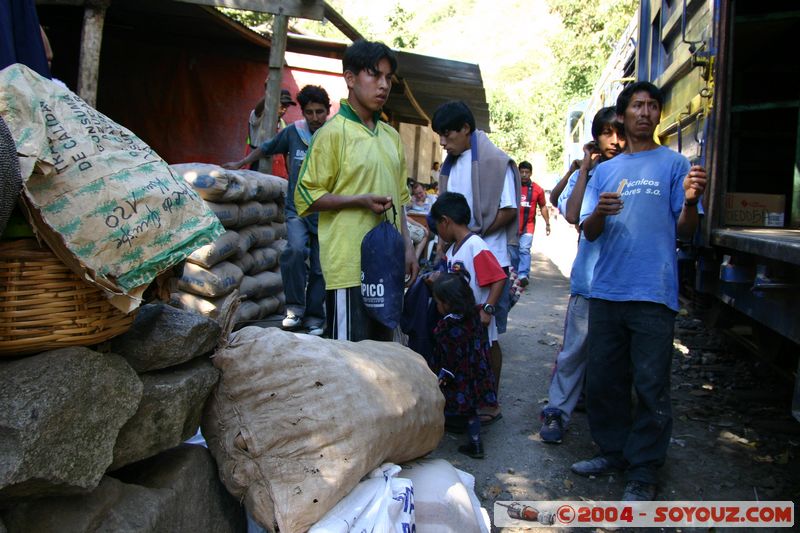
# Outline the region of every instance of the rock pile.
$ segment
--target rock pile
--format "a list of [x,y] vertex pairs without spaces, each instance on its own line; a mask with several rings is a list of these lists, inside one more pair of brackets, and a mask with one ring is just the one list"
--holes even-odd
[[101,353],[83,347],[59,349],[16,360],[0,361],[0,531],[160,531],[240,531],[245,527],[242,508],[219,481],[213,459],[205,448],[180,444],[197,432],[204,403],[220,376],[208,356],[218,342],[221,328],[214,320],[159,304],[142,307],[131,330],[109,342],[111,353]]

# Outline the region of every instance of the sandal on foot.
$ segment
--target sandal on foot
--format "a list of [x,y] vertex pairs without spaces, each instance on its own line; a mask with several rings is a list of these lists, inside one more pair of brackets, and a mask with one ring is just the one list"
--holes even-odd
[[490,425],[499,420],[503,418],[502,412],[499,412],[495,414],[485,413],[480,413],[479,415],[481,426],[486,426]]

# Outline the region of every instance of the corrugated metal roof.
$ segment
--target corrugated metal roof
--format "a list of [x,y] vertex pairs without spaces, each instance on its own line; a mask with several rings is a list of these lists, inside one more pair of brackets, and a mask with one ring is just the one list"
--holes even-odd
[[[396,51],[398,58],[398,69],[397,76],[401,83],[394,85],[386,107],[391,113],[393,119],[403,122],[427,125],[436,108],[444,102],[457,99],[465,101],[475,115],[477,128],[490,132],[489,110],[479,65],[403,51]],[[294,52],[341,59],[345,49],[349,43],[290,34],[288,38],[287,50]]]
[[450,100],[463,100],[470,108],[475,116],[477,128],[490,132],[490,121],[488,105],[479,64],[475,64],[401,51],[398,54],[398,75],[409,88],[413,96],[430,118],[438,106]]

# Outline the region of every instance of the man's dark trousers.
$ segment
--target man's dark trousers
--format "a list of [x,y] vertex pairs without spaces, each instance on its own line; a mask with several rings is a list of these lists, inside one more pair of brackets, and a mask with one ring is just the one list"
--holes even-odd
[[[635,301],[619,302],[591,298],[589,315],[587,381],[587,411],[592,437],[604,455],[622,465],[627,465],[626,480],[657,484],[657,469],[664,463],[672,429],[672,420],[670,394],[670,378],[675,312],[663,304]],[[631,385],[636,390],[637,402],[632,418]]]

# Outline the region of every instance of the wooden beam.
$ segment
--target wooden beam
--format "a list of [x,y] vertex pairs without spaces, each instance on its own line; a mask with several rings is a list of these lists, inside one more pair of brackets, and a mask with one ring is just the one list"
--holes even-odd
[[92,107],[96,107],[96,101],[99,73],[99,65],[105,15],[111,0],[91,0],[86,2],[84,9],[84,17],[79,62],[79,74],[77,87],[78,95]]
[[361,33],[354,27],[340,14],[331,6],[325,0],[324,5],[324,17],[329,21],[348,38],[353,41],[361,39],[365,39]]
[[217,7],[221,7],[269,13],[277,15],[317,20],[321,20],[325,17],[323,0],[174,0],[182,2]]
[[410,103],[413,108],[417,111],[422,119],[427,120],[430,124],[430,118],[422,107],[416,99],[408,83],[402,82],[404,94]]
[[[258,135],[262,139],[268,140],[275,136],[278,117],[278,110],[280,103],[281,84],[287,39],[288,27],[288,17],[284,15],[275,15],[272,28],[272,36],[269,60],[269,72],[267,80],[265,94],[264,117],[261,123],[261,130]],[[259,171],[270,174],[272,165],[271,160],[262,159],[259,164]]]

